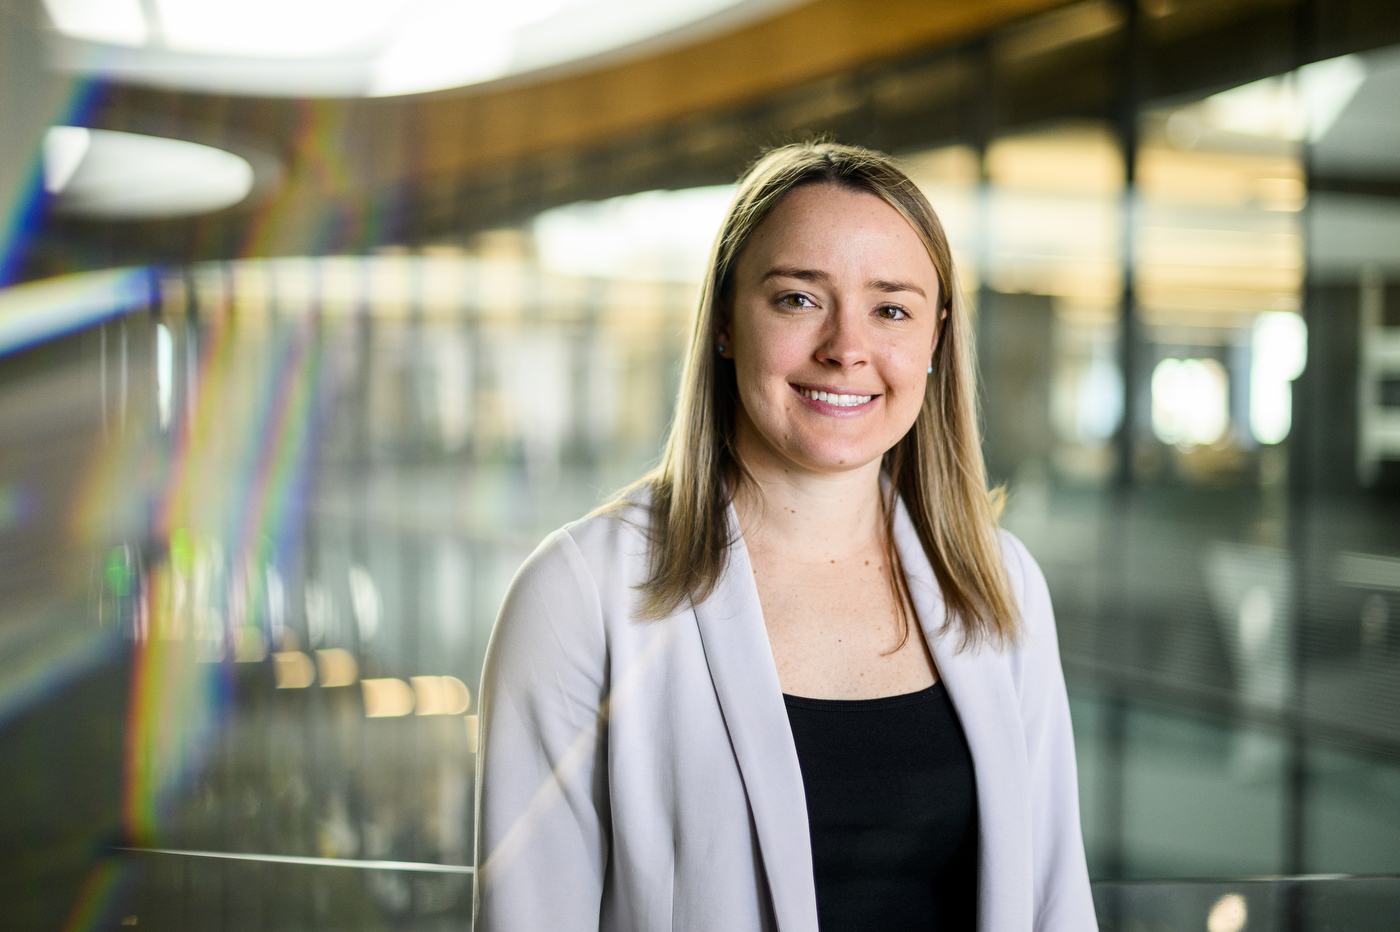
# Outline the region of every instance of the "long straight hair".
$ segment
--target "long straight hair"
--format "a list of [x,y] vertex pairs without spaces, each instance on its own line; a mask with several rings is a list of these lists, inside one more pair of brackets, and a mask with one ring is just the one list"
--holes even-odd
[[732,540],[727,511],[732,492],[740,482],[753,482],[734,446],[739,399],[734,368],[716,354],[717,340],[733,302],[735,264],[754,232],[787,194],[800,187],[823,184],[875,195],[899,212],[923,241],[937,273],[944,318],[921,410],[909,432],[882,457],[890,497],[884,502],[883,535],[906,639],[912,601],[894,537],[895,495],[903,500],[947,606],[945,627],[959,627],[964,648],[988,640],[1002,647],[1017,640],[1018,619],[997,536],[1000,495],[988,490],[979,436],[969,316],[956,283],[949,242],[931,206],[917,186],[886,156],[864,148],[819,142],[787,145],[767,152],[745,173],[713,247],[686,356],[676,410],[660,465],[636,485],[650,487],[650,573],[642,586],[644,615],[660,618],[710,595],[723,572]]

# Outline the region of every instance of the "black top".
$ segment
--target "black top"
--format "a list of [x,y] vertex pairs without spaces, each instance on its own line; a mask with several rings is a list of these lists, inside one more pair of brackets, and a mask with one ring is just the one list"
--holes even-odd
[[820,932],[920,932],[975,929],[978,831],[973,767],[965,736],[941,682],[916,693],[870,700],[824,700],[784,695],[804,782],[811,836]]

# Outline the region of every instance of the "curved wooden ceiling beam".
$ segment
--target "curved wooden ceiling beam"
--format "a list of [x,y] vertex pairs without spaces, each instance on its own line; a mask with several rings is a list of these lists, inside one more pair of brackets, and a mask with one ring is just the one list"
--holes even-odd
[[885,57],[966,40],[1018,18],[1066,4],[1067,0],[814,0],[761,22],[658,55],[539,83],[481,92],[448,92],[403,102],[379,101],[378,106],[411,108],[417,168],[427,176],[465,172],[559,148],[578,148],[705,111],[731,106],[809,81],[851,69]]
[[442,94],[413,101],[418,167],[427,175],[452,174],[557,148],[574,148],[716,108],[733,105],[890,56],[961,41],[1020,17],[1063,5],[1066,0],[815,0],[747,27],[657,55],[555,80],[492,92]]

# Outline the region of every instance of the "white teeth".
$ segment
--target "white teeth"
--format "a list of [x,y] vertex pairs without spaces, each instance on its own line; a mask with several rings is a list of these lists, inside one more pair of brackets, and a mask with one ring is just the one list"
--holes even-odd
[[868,402],[875,396],[869,395],[838,394],[804,389],[799,389],[806,397],[835,406],[859,406]]

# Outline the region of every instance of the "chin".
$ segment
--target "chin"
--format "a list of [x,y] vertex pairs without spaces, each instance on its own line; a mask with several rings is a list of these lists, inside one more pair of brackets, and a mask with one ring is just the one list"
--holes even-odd
[[842,472],[858,469],[883,456],[885,449],[875,449],[869,444],[855,445],[829,443],[806,445],[793,459],[813,470],[821,472]]

